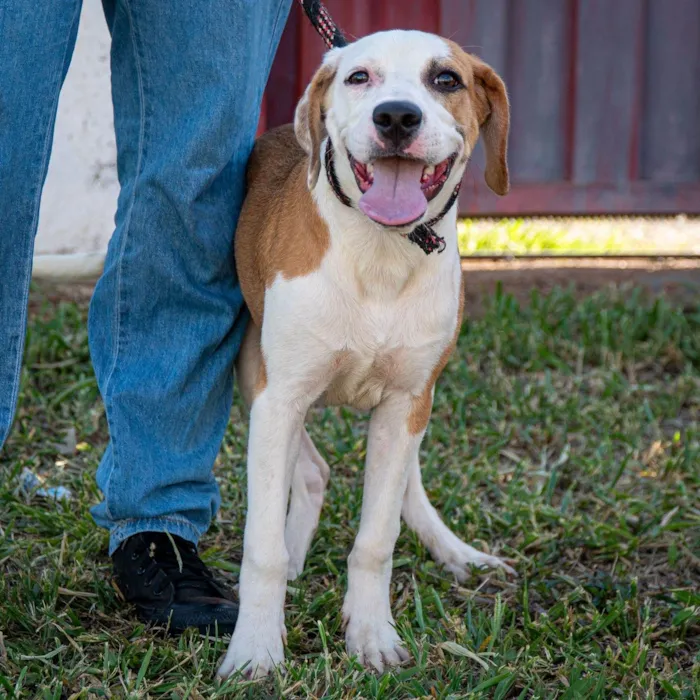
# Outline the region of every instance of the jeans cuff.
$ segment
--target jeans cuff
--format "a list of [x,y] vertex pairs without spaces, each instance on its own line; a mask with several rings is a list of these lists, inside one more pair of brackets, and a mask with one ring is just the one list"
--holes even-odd
[[136,534],[143,532],[159,532],[179,536],[197,546],[201,533],[187,519],[171,516],[163,516],[159,517],[121,520],[110,530],[109,555],[113,554],[123,541]]

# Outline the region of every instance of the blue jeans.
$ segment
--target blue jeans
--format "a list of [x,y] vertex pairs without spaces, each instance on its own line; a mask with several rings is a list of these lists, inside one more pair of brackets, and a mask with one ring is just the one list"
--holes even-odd
[[[292,0],[104,0],[105,13],[112,36],[111,65],[120,196],[103,275],[96,286],[89,313],[90,350],[109,425],[110,441],[96,475],[104,499],[92,511],[96,523],[110,530],[110,554],[130,535],[144,531],[167,531],[197,543],[221,502],[212,469],[226,426],[232,401],[233,366],[247,319],[233,260],[233,236],[244,192],[244,171],[254,140],[263,90]],[[58,98],[75,43],[81,0],[0,0],[0,447],[9,432],[16,404],[26,322],[26,308],[40,196],[47,170]]]

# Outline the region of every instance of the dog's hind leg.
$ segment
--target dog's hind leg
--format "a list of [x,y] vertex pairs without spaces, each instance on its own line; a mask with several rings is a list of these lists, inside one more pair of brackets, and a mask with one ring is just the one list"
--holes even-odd
[[250,410],[256,391],[256,385],[258,381],[262,364],[261,341],[261,332],[259,327],[250,319],[247,327],[236,362],[235,368],[236,382],[247,409]]
[[301,574],[306,556],[313,536],[317,528],[324,498],[325,489],[329,479],[330,471],[329,467],[316,448],[306,429],[302,431],[299,456],[294,471],[289,509],[286,523],[285,538],[289,559],[288,577],[291,581]]
[[416,455],[410,467],[408,481],[402,508],[402,516],[407,525],[416,532],[420,540],[429,551],[434,560],[456,576],[459,581],[463,582],[469,577],[471,565],[480,568],[490,568],[501,567],[511,574],[516,573],[508,563],[500,558],[483,553],[459,539],[444,523],[430,502],[423,486],[420,466]]

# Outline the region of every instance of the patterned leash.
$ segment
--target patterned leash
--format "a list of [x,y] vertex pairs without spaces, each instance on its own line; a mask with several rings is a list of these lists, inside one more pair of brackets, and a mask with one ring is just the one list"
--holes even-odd
[[331,17],[327,9],[320,0],[298,0],[308,18],[323,40],[329,49],[336,47],[342,47],[347,45],[348,43],[344,36]]

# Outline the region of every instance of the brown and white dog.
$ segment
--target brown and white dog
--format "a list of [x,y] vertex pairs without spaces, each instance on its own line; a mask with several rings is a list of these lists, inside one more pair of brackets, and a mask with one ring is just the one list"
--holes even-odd
[[[286,580],[299,575],[318,520],[330,471],[303,426],[308,409],[320,399],[327,405],[346,404],[373,412],[369,428],[361,523],[348,563],[348,588],[343,608],[348,653],[380,671],[409,658],[394,625],[390,604],[391,559],[402,516],[439,563],[462,581],[472,566],[511,569],[505,561],[472,548],[450,531],[429,502],[420,478],[419,449],[431,412],[434,386],[456,343],[462,317],[463,289],[456,231],[456,205],[447,209],[480,133],[486,152],[486,183],[499,195],[509,188],[506,159],[509,107],[504,83],[489,66],[442,37],[414,31],[381,32],[328,52],[296,110],[295,125],[274,130],[258,140],[249,164],[247,194],[236,235],[236,259],[242,289],[252,316],[237,367],[239,384],[251,411],[248,456],[248,506],[240,584],[240,616],[219,674],[222,678],[245,666],[249,675],[260,676],[284,660]],[[420,224],[436,219],[432,229],[445,248],[428,254],[410,237]]]

